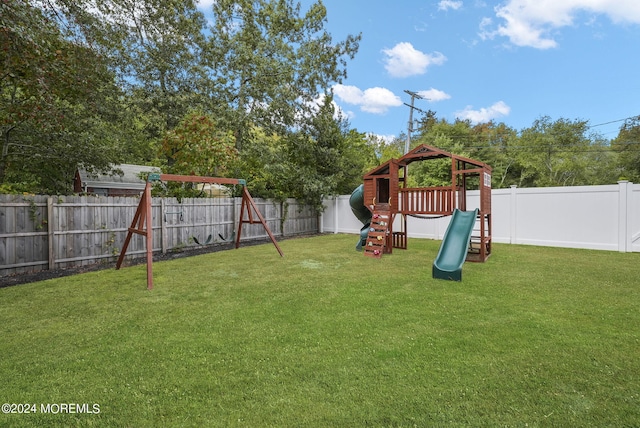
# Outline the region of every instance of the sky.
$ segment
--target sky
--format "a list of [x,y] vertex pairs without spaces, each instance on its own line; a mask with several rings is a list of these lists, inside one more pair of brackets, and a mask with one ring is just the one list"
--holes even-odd
[[[615,138],[625,118],[640,115],[640,0],[321,0],[327,9],[326,29],[337,42],[349,35],[363,34],[358,53],[347,65],[347,78],[340,84],[333,86],[335,102],[354,128],[361,132],[372,133],[388,139],[407,133],[411,98],[405,91],[416,92],[415,108],[436,111],[436,117],[452,122],[457,118],[470,120],[473,124],[490,121],[501,122],[519,131],[532,126],[537,119],[547,116],[553,119],[587,120],[592,129],[607,138]],[[304,12],[315,0],[300,0]]]

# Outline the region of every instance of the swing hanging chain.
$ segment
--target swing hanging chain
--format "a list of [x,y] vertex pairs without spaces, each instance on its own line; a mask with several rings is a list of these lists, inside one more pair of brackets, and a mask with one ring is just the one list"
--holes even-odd
[[168,221],[167,216],[170,215],[179,215],[179,221],[182,222],[184,221],[183,211],[177,211],[173,212],[165,211],[164,214],[164,219],[165,223]]
[[[179,220],[180,222],[184,222],[184,209],[180,209],[179,211],[165,211],[164,214],[164,219],[165,223],[169,221],[168,220],[167,216],[170,215],[179,215]],[[178,204],[182,205],[182,198],[175,198],[178,200]],[[166,183],[161,181],[166,190],[167,189],[169,188],[166,185]]]

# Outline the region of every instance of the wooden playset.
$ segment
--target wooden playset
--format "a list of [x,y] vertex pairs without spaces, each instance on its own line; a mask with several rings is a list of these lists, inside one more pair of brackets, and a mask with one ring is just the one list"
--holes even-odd
[[[393,248],[407,249],[407,216],[414,216],[422,218],[435,218],[452,215],[456,209],[463,211],[467,211],[467,192],[471,177],[480,177],[474,181],[480,193],[480,199],[476,223],[465,260],[483,262],[491,255],[491,167],[482,162],[456,155],[428,145],[420,145],[398,159],[392,159],[364,174],[363,197],[364,205],[371,213],[371,220],[363,249],[365,255],[378,258],[385,253],[391,253]],[[443,158],[451,158],[451,185],[435,187],[407,188],[408,165],[415,162]],[[400,227],[398,231],[393,229],[394,224]],[[396,221],[398,215],[402,216]]]

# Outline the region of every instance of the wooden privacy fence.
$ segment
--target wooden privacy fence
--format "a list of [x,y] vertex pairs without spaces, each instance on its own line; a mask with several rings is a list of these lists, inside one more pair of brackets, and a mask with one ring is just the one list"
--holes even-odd
[[[0,276],[51,269],[75,267],[94,263],[116,261],[140,200],[134,197],[0,195]],[[204,245],[234,242],[240,211],[241,198],[186,198],[179,201],[174,198],[153,198],[152,207],[154,252],[165,252]],[[278,237],[315,233],[319,231],[318,216],[310,207],[301,205],[291,198],[282,204],[267,200],[256,198],[255,202],[273,234]],[[241,241],[269,239],[262,225],[244,225]],[[146,254],[144,238],[134,235],[127,251],[127,257],[140,257]]]

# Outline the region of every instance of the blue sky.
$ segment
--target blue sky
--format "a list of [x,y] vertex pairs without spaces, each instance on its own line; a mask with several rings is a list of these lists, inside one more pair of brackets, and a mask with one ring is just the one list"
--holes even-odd
[[[435,110],[437,117],[452,121],[457,118],[468,119],[475,123],[492,120],[504,123],[518,130],[531,126],[541,115],[556,119],[585,120],[607,138],[614,138],[624,118],[640,115],[640,0],[505,0],[501,1],[461,0],[323,0],[328,14],[327,29],[337,41],[349,34],[363,33],[359,53],[348,65],[348,78],[334,89],[336,103],[358,131],[391,137],[407,131],[410,97],[404,90],[417,92],[426,98],[416,100],[416,108]],[[301,0],[302,9],[306,11],[313,0]]]

